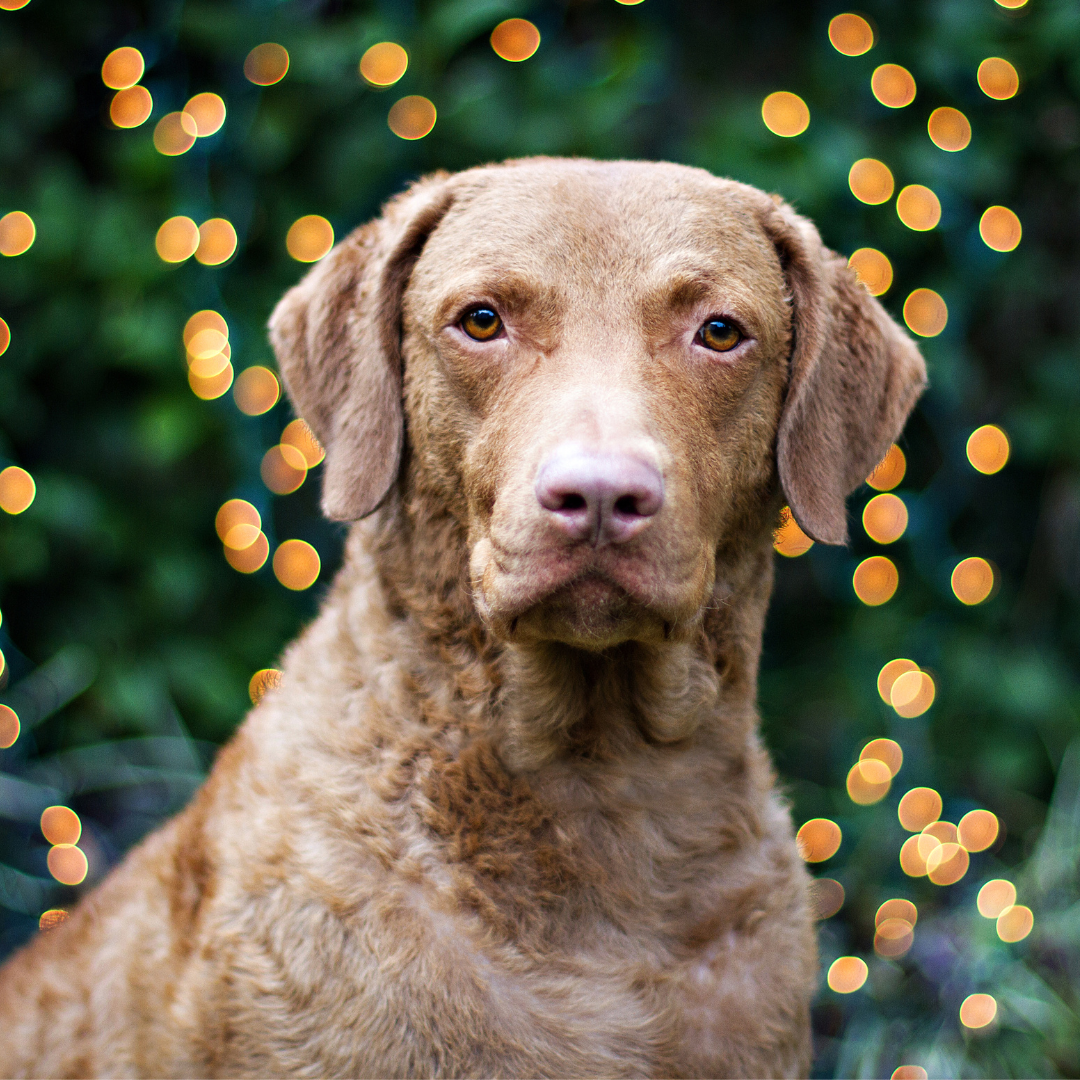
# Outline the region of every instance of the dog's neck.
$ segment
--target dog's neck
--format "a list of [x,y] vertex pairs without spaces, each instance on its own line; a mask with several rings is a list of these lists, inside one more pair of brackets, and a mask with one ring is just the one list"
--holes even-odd
[[417,693],[439,700],[441,713],[449,709],[467,738],[489,738],[506,766],[514,772],[532,771],[559,759],[618,759],[647,744],[681,744],[701,730],[725,729],[722,742],[744,744],[752,735],[758,661],[764,617],[772,584],[772,553],[766,524],[750,557],[744,544],[737,552],[718,551],[716,583],[693,637],[664,643],[629,642],[596,654],[554,642],[525,645],[505,644],[493,635],[478,614],[469,588],[468,555],[464,528],[450,513],[431,517],[422,498],[409,505],[394,496],[351,539],[358,549],[350,556],[374,566],[386,611],[413,644],[411,683]]

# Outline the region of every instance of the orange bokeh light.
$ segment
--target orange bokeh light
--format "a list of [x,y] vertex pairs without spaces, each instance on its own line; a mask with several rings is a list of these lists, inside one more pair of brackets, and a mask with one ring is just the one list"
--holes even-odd
[[1007,462],[1010,454],[1009,440],[1003,430],[995,425],[984,425],[973,432],[969,438],[966,447],[967,457],[972,466],[981,473],[989,475],[999,472]]
[[896,209],[901,221],[913,231],[930,231],[939,223],[941,215],[940,201],[931,189],[923,185],[914,184],[904,187],[897,196]]
[[388,125],[393,133],[403,139],[411,141],[425,137],[435,126],[437,115],[434,104],[428,98],[418,95],[411,95],[399,99],[390,109],[388,115]]
[[117,128],[127,129],[138,127],[150,117],[153,107],[152,97],[147,89],[141,86],[135,86],[119,91],[114,95],[110,104],[110,119]]
[[198,227],[192,218],[180,215],[167,219],[158,229],[155,239],[155,247],[158,255],[164,262],[177,263],[185,261],[193,255],[198,248],[200,235]]
[[936,688],[932,678],[926,672],[920,671],[908,672],[898,675],[894,681],[890,690],[890,703],[899,715],[908,718],[921,715],[927,711],[933,703],[936,693]]
[[268,489],[276,494],[283,495],[296,491],[304,482],[307,472],[306,460],[300,450],[290,444],[272,446],[265,454],[260,465],[260,473],[264,483]]
[[281,443],[291,445],[301,452],[309,469],[319,464],[325,458],[325,451],[306,422],[302,419],[295,419],[288,424],[282,432]]
[[[183,339],[185,347],[190,353],[194,350],[200,354],[211,355],[222,348],[223,343],[228,341],[229,333],[227,322],[217,311],[210,309],[204,309],[194,313],[186,322],[183,332]],[[194,341],[197,335],[206,330],[213,330],[219,333],[224,342],[211,341],[210,339],[200,339],[200,343],[205,341],[205,348],[198,348],[199,343]]]
[[842,840],[842,833],[838,824],[830,819],[824,818],[813,818],[804,823],[798,831],[796,839],[799,852],[804,861],[812,863],[821,862],[831,858],[839,848]]
[[88,863],[85,855],[82,850],[75,846],[67,845],[58,845],[51,848],[47,857],[47,865],[50,873],[56,880],[62,884],[74,886],[80,884],[85,878],[88,871]]
[[877,688],[882,700],[888,704],[892,704],[891,695],[892,687],[899,675],[912,671],[918,671],[919,667],[914,661],[904,658],[897,658],[884,665],[879,673],[877,681]]
[[953,885],[964,877],[970,865],[969,853],[958,843],[946,842],[937,845],[926,855],[927,877],[934,883],[940,886]]
[[1015,96],[1019,88],[1019,78],[1017,70],[1009,61],[999,57],[988,57],[980,63],[977,73],[978,85],[986,95],[997,100],[1006,100]]
[[905,1064],[895,1069],[891,1075],[890,1080],[927,1080],[928,1074],[925,1068],[917,1065]]
[[1013,883],[1005,879],[992,879],[984,884],[977,895],[977,909],[982,917],[995,920],[1006,910],[1016,904],[1017,892]]
[[901,108],[910,104],[916,96],[916,83],[910,72],[904,67],[894,64],[883,64],[876,68],[871,77],[871,89],[876,99],[888,108]]
[[943,807],[942,798],[936,790],[928,787],[917,787],[908,791],[901,799],[898,808],[898,818],[903,828],[910,832],[919,833],[930,824],[938,820]]
[[880,544],[893,543],[901,537],[907,528],[908,520],[908,511],[902,499],[892,493],[883,493],[872,498],[865,506],[862,517],[864,529],[870,538]]
[[763,102],[761,111],[763,120],[767,128],[776,135],[784,137],[794,137],[806,130],[810,122],[810,112],[804,100],[796,94],[785,91],[778,91],[768,95]]
[[926,875],[927,870],[926,861],[920,852],[918,845],[919,836],[913,836],[908,838],[902,846],[899,858],[901,868],[905,874],[911,877],[921,877]]
[[279,582],[288,589],[295,591],[305,590],[315,583],[319,575],[321,563],[318,553],[313,546],[301,540],[291,539],[282,543],[275,552],[273,560],[273,570]]
[[995,205],[988,208],[981,217],[979,227],[981,237],[986,245],[995,251],[1006,252],[1014,250],[1020,243],[1022,236],[1022,226],[1017,214],[1008,208],[1000,205]]
[[282,80],[289,70],[290,60],[287,50],[278,43],[263,43],[250,50],[244,61],[244,74],[249,81],[257,85],[264,86],[272,85]]
[[197,137],[207,137],[217,132],[222,126],[226,117],[226,107],[222,98],[215,93],[205,92],[193,96],[184,107],[183,112],[191,118],[195,124]]
[[0,355],[3,355],[7,350],[10,344],[11,338],[10,329],[7,323],[4,319],[0,318]]
[[238,499],[231,499],[223,503],[215,517],[215,530],[219,538],[223,542],[230,531],[239,525],[251,525],[257,529],[261,529],[261,517],[255,506],[246,500]]
[[887,765],[891,778],[896,776],[903,764],[903,751],[899,744],[892,739],[884,738],[870,740],[860,753],[860,760],[875,759]]
[[408,56],[406,50],[399,44],[390,41],[374,44],[365,51],[359,63],[359,74],[370,84],[381,87],[392,85],[402,78],[408,68]]
[[225,367],[216,375],[206,378],[200,376],[190,367],[188,373],[188,382],[194,394],[202,400],[214,400],[224,395],[233,383],[234,370],[230,362],[226,362]]
[[63,909],[48,909],[39,916],[39,930],[43,932],[47,932],[54,929],[67,920],[68,916],[68,912]]
[[892,598],[898,586],[898,573],[892,561],[884,556],[872,556],[859,563],[853,575],[853,588],[859,600],[869,606],[880,606]]
[[17,466],[10,466],[0,471],[0,509],[11,515],[16,515],[25,511],[33,502],[36,495],[36,483],[27,471]]
[[513,62],[521,62],[534,55],[540,44],[541,36],[537,27],[529,21],[521,18],[511,18],[499,23],[491,33],[490,42],[493,51],[502,59]]
[[0,218],[0,253],[11,258],[25,253],[33,244],[36,238],[36,227],[31,217],[23,211],[11,211]]
[[912,928],[916,925],[918,917],[916,905],[907,899],[895,898],[886,901],[879,906],[875,916],[875,926],[880,926],[885,920],[896,919],[906,921]]
[[247,368],[238,376],[234,390],[234,399],[240,411],[250,416],[261,415],[274,407],[280,396],[280,384],[274,373],[265,367],[256,365]]
[[933,337],[938,335],[944,330],[948,320],[948,308],[941,295],[931,289],[919,288],[910,293],[903,307],[904,319],[909,328],[916,334],[923,337]]
[[996,932],[1001,941],[1008,943],[1014,943],[1024,939],[1031,933],[1034,923],[1033,913],[1030,908],[1024,905],[1015,904],[1005,909],[996,919]]
[[887,202],[892,196],[895,185],[894,177],[889,167],[879,160],[871,158],[863,158],[854,162],[849,171],[848,182],[853,195],[862,202],[872,205],[878,205]]
[[196,142],[197,130],[195,120],[186,113],[177,111],[166,114],[155,127],[153,138],[154,145],[158,152],[166,156],[178,156],[188,151]]
[[[985,1027],[992,1023],[996,1017],[998,1008],[995,998],[991,995],[983,993],[976,993],[968,996],[961,1005],[959,1012],[960,1021],[966,1028],[977,1029]],[[1002,6],[1013,6],[1006,4]]]
[[794,518],[787,506],[781,509],[780,524],[774,533],[774,549],[780,554],[790,559],[802,555],[813,546],[813,540],[805,534]]
[[853,956],[839,957],[833,962],[828,971],[827,982],[830,988],[835,992],[845,994],[852,993],[858,990],[865,984],[868,974],[868,968],[866,964],[861,958]]
[[866,481],[869,486],[879,491],[890,491],[900,484],[906,473],[906,459],[902,450],[894,443],[887,454],[875,468]]
[[210,218],[199,227],[199,242],[195,254],[196,260],[204,265],[216,266],[228,261],[236,251],[237,235],[233,226],[226,218]]
[[980,852],[990,847],[997,839],[1000,828],[998,818],[990,811],[983,809],[977,809],[964,814],[957,826],[958,842],[969,852]]
[[874,940],[874,950],[879,955],[890,959],[894,959],[905,954],[911,947],[914,939],[913,926],[906,920],[899,918],[887,918],[879,923],[876,928]]
[[890,790],[892,774],[888,765],[883,761],[873,758],[866,758],[859,761],[850,769],[846,781],[847,792],[852,801],[859,805],[871,805],[881,800]]
[[281,685],[282,673],[279,669],[268,668],[259,670],[254,673],[249,682],[249,696],[253,705],[258,705],[266,693],[276,689]]
[[928,121],[928,133],[934,144],[945,151],[956,152],[964,149],[969,145],[971,138],[971,126],[966,116],[961,111],[951,107],[939,107],[932,112]]
[[893,282],[893,269],[890,261],[882,252],[873,248],[860,248],[849,257],[848,264],[855,273],[859,281],[871,295],[880,296],[887,292]]
[[46,808],[41,814],[40,825],[43,836],[52,845],[76,845],[81,837],[82,828],[79,816],[71,809],[62,805],[55,805]]
[[972,557],[963,560],[956,565],[951,576],[951,587],[957,598],[966,605],[977,605],[986,600],[993,592],[995,581],[994,570],[988,561],[977,557]]
[[828,32],[829,39],[834,48],[841,53],[848,56],[863,55],[874,45],[874,35],[870,24],[861,16],[851,13],[845,13],[833,17],[829,23]]
[[7,749],[17,741],[21,730],[20,720],[14,709],[4,704],[0,704],[0,749]]
[[308,263],[320,260],[332,249],[335,237],[332,225],[326,218],[318,215],[306,215],[296,220],[290,227],[286,236],[286,247],[290,256],[297,261]]
[[811,904],[815,920],[824,920],[837,913],[843,906],[845,898],[845,890],[840,882],[830,878],[819,878],[812,881],[810,886]]
[[126,90],[136,85],[143,76],[145,69],[144,58],[138,49],[131,47],[120,47],[109,53],[102,64],[101,77],[105,86],[115,90]]
[[223,551],[226,559],[233,568],[241,573],[250,574],[256,572],[266,563],[269,553],[269,545],[267,537],[260,531],[255,541],[245,548],[235,548],[223,545]]

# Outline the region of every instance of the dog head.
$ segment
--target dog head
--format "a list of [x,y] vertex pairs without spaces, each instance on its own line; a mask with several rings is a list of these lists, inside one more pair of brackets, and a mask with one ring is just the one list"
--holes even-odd
[[381,218],[354,232],[281,301],[270,322],[273,341],[291,399],[328,449],[322,506],[330,518],[364,517],[397,489],[405,442],[412,482],[456,516],[467,536],[475,607],[498,636],[511,641],[560,641],[587,649],[680,636],[696,625],[713,588],[717,553],[741,538],[766,536],[777,507],[777,481],[799,524],[816,541],[846,542],[845,501],[894,441],[926,380],[917,349],[804,218],[756,189],[673,164],[536,159],[430,177],[390,203]]

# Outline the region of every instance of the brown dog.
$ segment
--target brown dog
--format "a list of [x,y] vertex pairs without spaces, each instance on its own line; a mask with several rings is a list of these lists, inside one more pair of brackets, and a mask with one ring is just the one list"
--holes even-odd
[[344,566],[318,619],[285,654],[283,683],[250,714],[191,807],[140,846],[58,929],[38,938],[0,972],[0,1074],[11,1076],[797,1076],[810,1065],[808,1008],[818,972],[805,875],[756,725],[755,677],[772,572],[771,534],[783,499],[815,540],[845,542],[845,501],[896,438],[926,378],[918,350],[804,220],[762,192],[679,165],[534,159],[427,178],[390,203],[383,217],[356,231],[283,299],[270,327],[293,402],[328,447],[323,506],[331,518],[356,519]]

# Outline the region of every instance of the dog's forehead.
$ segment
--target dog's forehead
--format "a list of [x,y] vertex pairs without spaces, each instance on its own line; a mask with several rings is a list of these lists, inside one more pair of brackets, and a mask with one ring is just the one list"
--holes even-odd
[[460,175],[452,206],[429,241],[430,256],[443,265],[449,259],[459,271],[516,270],[557,280],[643,273],[650,279],[684,271],[732,274],[742,279],[774,278],[779,262],[761,225],[753,198],[745,186],[718,179],[701,170],[674,165],[628,162],[601,163],[566,161],[497,169],[483,169]]

